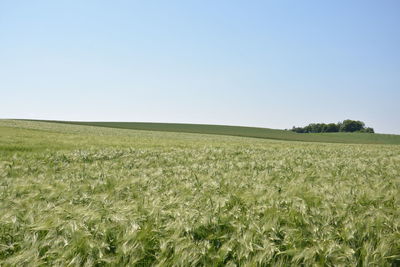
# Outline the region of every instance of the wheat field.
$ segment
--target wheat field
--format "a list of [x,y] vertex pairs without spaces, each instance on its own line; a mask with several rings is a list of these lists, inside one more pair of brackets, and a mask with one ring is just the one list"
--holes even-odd
[[150,266],[283,266],[294,265],[317,266],[400,266],[400,146],[293,142],[198,134],[141,131],[39,122],[4,120],[0,122],[0,266]]

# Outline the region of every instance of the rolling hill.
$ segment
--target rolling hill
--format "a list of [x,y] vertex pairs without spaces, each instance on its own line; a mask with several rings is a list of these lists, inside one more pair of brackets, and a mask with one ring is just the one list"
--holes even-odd
[[94,122],[72,121],[58,121],[40,120],[44,122],[51,122],[90,126],[94,126],[114,128],[138,130],[157,131],[195,133],[225,135],[247,137],[269,139],[292,141],[317,142],[338,143],[371,144],[400,144],[400,135],[380,134],[352,133],[326,133],[300,134],[289,131],[265,128],[235,126],[217,125],[195,124],[167,123],[132,122]]

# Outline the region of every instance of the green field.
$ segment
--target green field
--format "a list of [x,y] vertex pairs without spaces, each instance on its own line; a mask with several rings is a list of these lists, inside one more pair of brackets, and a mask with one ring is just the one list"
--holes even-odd
[[[168,132],[178,128],[161,124],[115,124],[121,128],[133,128],[142,130],[122,129],[33,121],[0,120],[0,266],[191,266],[287,266],[291,265],[318,266],[400,266],[400,145],[322,143],[314,142],[290,142],[263,138],[295,140],[291,136],[325,142],[398,143],[398,136],[358,134],[300,135],[284,131],[220,126],[179,125],[179,132]],[[215,135],[188,133],[184,132],[201,130]],[[243,135],[262,138],[250,138],[215,134]]]
[[72,124],[78,125],[95,126],[126,129],[140,130],[157,131],[194,133],[211,134],[224,135],[259,138],[293,141],[318,142],[339,143],[372,144],[400,144],[400,135],[378,134],[352,133],[318,133],[300,134],[289,131],[264,128],[234,126],[214,125],[190,124],[159,123],[121,122],[88,122],[66,121],[42,121],[45,122],[52,122]]

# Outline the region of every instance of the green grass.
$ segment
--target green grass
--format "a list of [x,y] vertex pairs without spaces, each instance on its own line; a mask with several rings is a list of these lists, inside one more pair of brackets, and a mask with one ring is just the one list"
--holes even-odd
[[162,123],[116,122],[88,122],[66,121],[52,121],[54,122],[81,125],[106,127],[126,129],[142,130],[175,132],[196,133],[209,134],[226,135],[257,138],[270,139],[293,141],[318,142],[339,143],[373,144],[400,144],[400,135],[378,134],[354,133],[324,133],[302,134],[295,133],[291,131],[280,130],[264,128],[216,125],[188,124]]
[[129,130],[42,122],[2,120],[0,124],[0,266],[148,266],[287,266],[291,265],[318,266],[400,266],[400,145],[339,144],[294,142],[216,135]]

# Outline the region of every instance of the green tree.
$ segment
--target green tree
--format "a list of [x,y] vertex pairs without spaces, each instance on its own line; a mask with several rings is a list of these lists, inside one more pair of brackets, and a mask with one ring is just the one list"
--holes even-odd
[[374,129],[370,127],[367,127],[363,129],[359,132],[370,133],[374,133]]
[[293,126],[291,130],[297,133],[321,133],[328,132],[326,133],[335,132],[357,132],[374,133],[374,129],[369,127],[365,129],[365,123],[361,121],[351,120],[344,120],[343,122],[333,123],[311,123],[308,125],[304,127],[297,127]]
[[330,124],[326,124],[325,128],[325,132],[339,132],[339,125],[338,125],[334,123],[328,123]]
[[361,121],[349,120],[344,120],[342,124],[341,123],[340,131],[343,132],[353,132],[360,131],[365,128],[365,123]]

